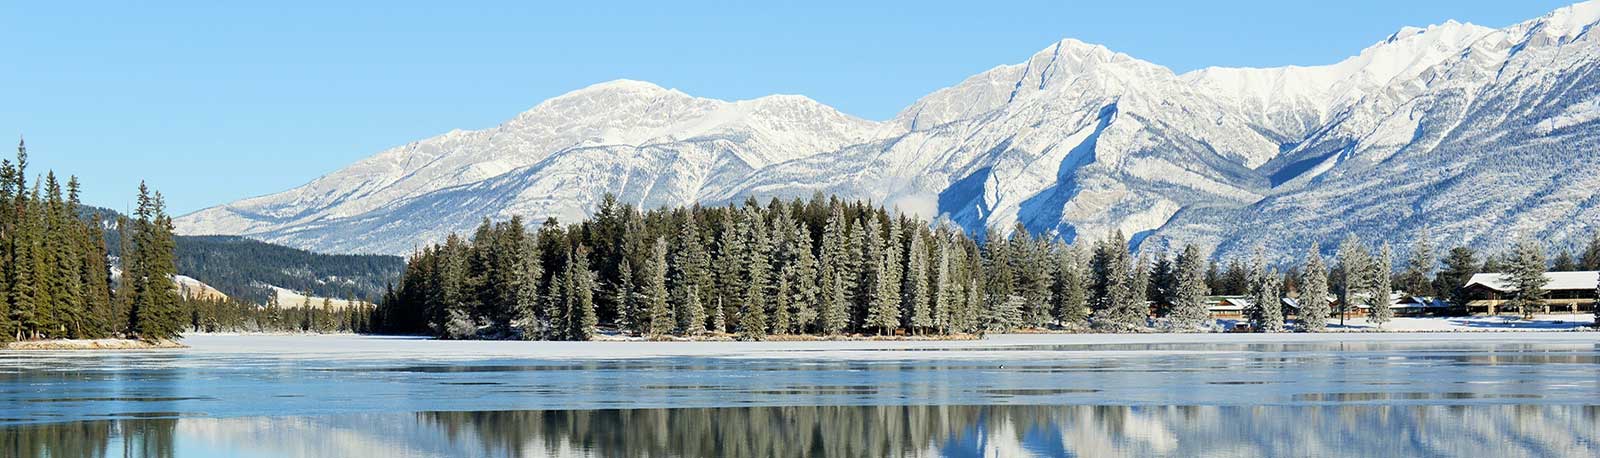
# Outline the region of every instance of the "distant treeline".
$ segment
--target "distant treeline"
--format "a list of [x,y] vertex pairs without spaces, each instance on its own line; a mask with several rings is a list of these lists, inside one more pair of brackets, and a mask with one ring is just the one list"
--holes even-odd
[[[742,206],[677,208],[642,211],[606,195],[594,218],[566,226],[552,219],[530,232],[519,218],[497,224],[486,220],[469,239],[456,235],[411,255],[399,284],[387,292],[373,320],[379,331],[429,334],[452,339],[489,338],[589,340],[601,329],[648,337],[730,333],[751,340],[776,335],[1003,333],[1019,329],[1091,329],[1109,332],[1202,330],[1211,326],[1205,302],[1212,292],[1252,297],[1247,319],[1260,331],[1287,331],[1283,297],[1334,297],[1336,301],[1306,301],[1293,330],[1322,331],[1334,307],[1370,306],[1379,325],[1389,320],[1389,291],[1457,295],[1470,274],[1486,270],[1512,272],[1513,283],[1535,286],[1547,265],[1539,244],[1524,237],[1508,255],[1481,264],[1473,250],[1459,246],[1448,253],[1441,270],[1424,233],[1400,269],[1387,243],[1375,250],[1351,236],[1338,246],[1336,263],[1328,265],[1317,246],[1307,247],[1305,261],[1281,270],[1259,252],[1247,265],[1234,261],[1224,269],[1191,244],[1176,256],[1131,254],[1125,236],[1117,231],[1092,244],[1069,245],[1052,236],[1034,236],[1019,225],[1006,237],[991,229],[980,242],[949,224],[937,224],[862,202],[847,202],[817,195],[808,201],[746,201]],[[1543,293],[1534,286],[1512,299],[1511,309],[1531,310]],[[1599,241],[1583,261],[1600,263]]]
[[180,236],[177,240],[176,253],[179,272],[197,279],[233,297],[258,304],[266,304],[275,293],[268,285],[299,292],[311,296],[345,299],[376,300],[385,290],[385,286],[399,277],[404,268],[404,258],[381,255],[333,255],[316,253],[233,236]]
[[[175,253],[178,272],[201,281],[237,300],[261,305],[266,304],[275,293],[268,285],[319,297],[362,299],[368,301],[376,300],[384,291],[386,285],[398,278],[404,267],[404,259],[398,256],[378,255],[340,255],[316,253],[236,236],[179,236],[175,236]],[[95,216],[106,222],[104,234],[108,252],[119,253],[121,239],[114,221],[123,216],[114,210],[84,205],[78,212],[85,219]]]

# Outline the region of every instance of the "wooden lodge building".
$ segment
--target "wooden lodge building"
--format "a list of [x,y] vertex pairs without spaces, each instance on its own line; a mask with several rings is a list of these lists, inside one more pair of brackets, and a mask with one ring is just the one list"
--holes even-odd
[[[1543,307],[1533,313],[1580,313],[1593,312],[1595,305],[1597,284],[1600,284],[1600,271],[1572,271],[1568,272],[1549,272],[1545,274],[1548,281],[1544,288],[1546,295]],[[1506,280],[1506,275],[1501,273],[1480,273],[1472,276],[1465,286],[1471,299],[1466,305],[1467,313],[1486,313],[1492,315],[1503,311],[1508,294],[1515,291]]]

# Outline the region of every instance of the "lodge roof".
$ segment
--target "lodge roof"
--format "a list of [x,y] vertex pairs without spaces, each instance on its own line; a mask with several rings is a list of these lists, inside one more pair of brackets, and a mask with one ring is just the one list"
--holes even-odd
[[[1562,290],[1594,290],[1600,282],[1600,271],[1570,271],[1566,272],[1545,272],[1545,277],[1549,280],[1543,289],[1547,291]],[[1473,275],[1464,286],[1469,288],[1476,285],[1502,292],[1514,291],[1516,289],[1509,286],[1508,275],[1503,273],[1479,273]]]

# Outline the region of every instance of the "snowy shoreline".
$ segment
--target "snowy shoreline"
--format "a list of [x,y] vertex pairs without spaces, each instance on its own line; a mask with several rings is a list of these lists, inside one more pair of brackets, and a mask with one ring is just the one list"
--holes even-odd
[[189,347],[177,341],[164,339],[155,341],[150,341],[130,339],[59,339],[57,340],[23,341],[8,343],[0,346],[0,350],[17,351],[78,351],[101,350],[142,350],[165,349],[181,349]]

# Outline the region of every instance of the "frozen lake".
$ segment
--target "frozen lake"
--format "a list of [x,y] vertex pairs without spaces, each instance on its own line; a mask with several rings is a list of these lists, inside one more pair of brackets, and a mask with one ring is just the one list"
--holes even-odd
[[1068,335],[1000,336],[972,342],[612,343],[460,342],[357,336],[194,336],[178,351],[0,353],[0,445],[24,448],[17,456],[80,454],[75,450],[112,450],[111,456],[318,456],[765,455],[1063,455],[1360,456],[1378,453],[1427,456],[1593,456],[1600,444],[1600,332],[1259,335]]

